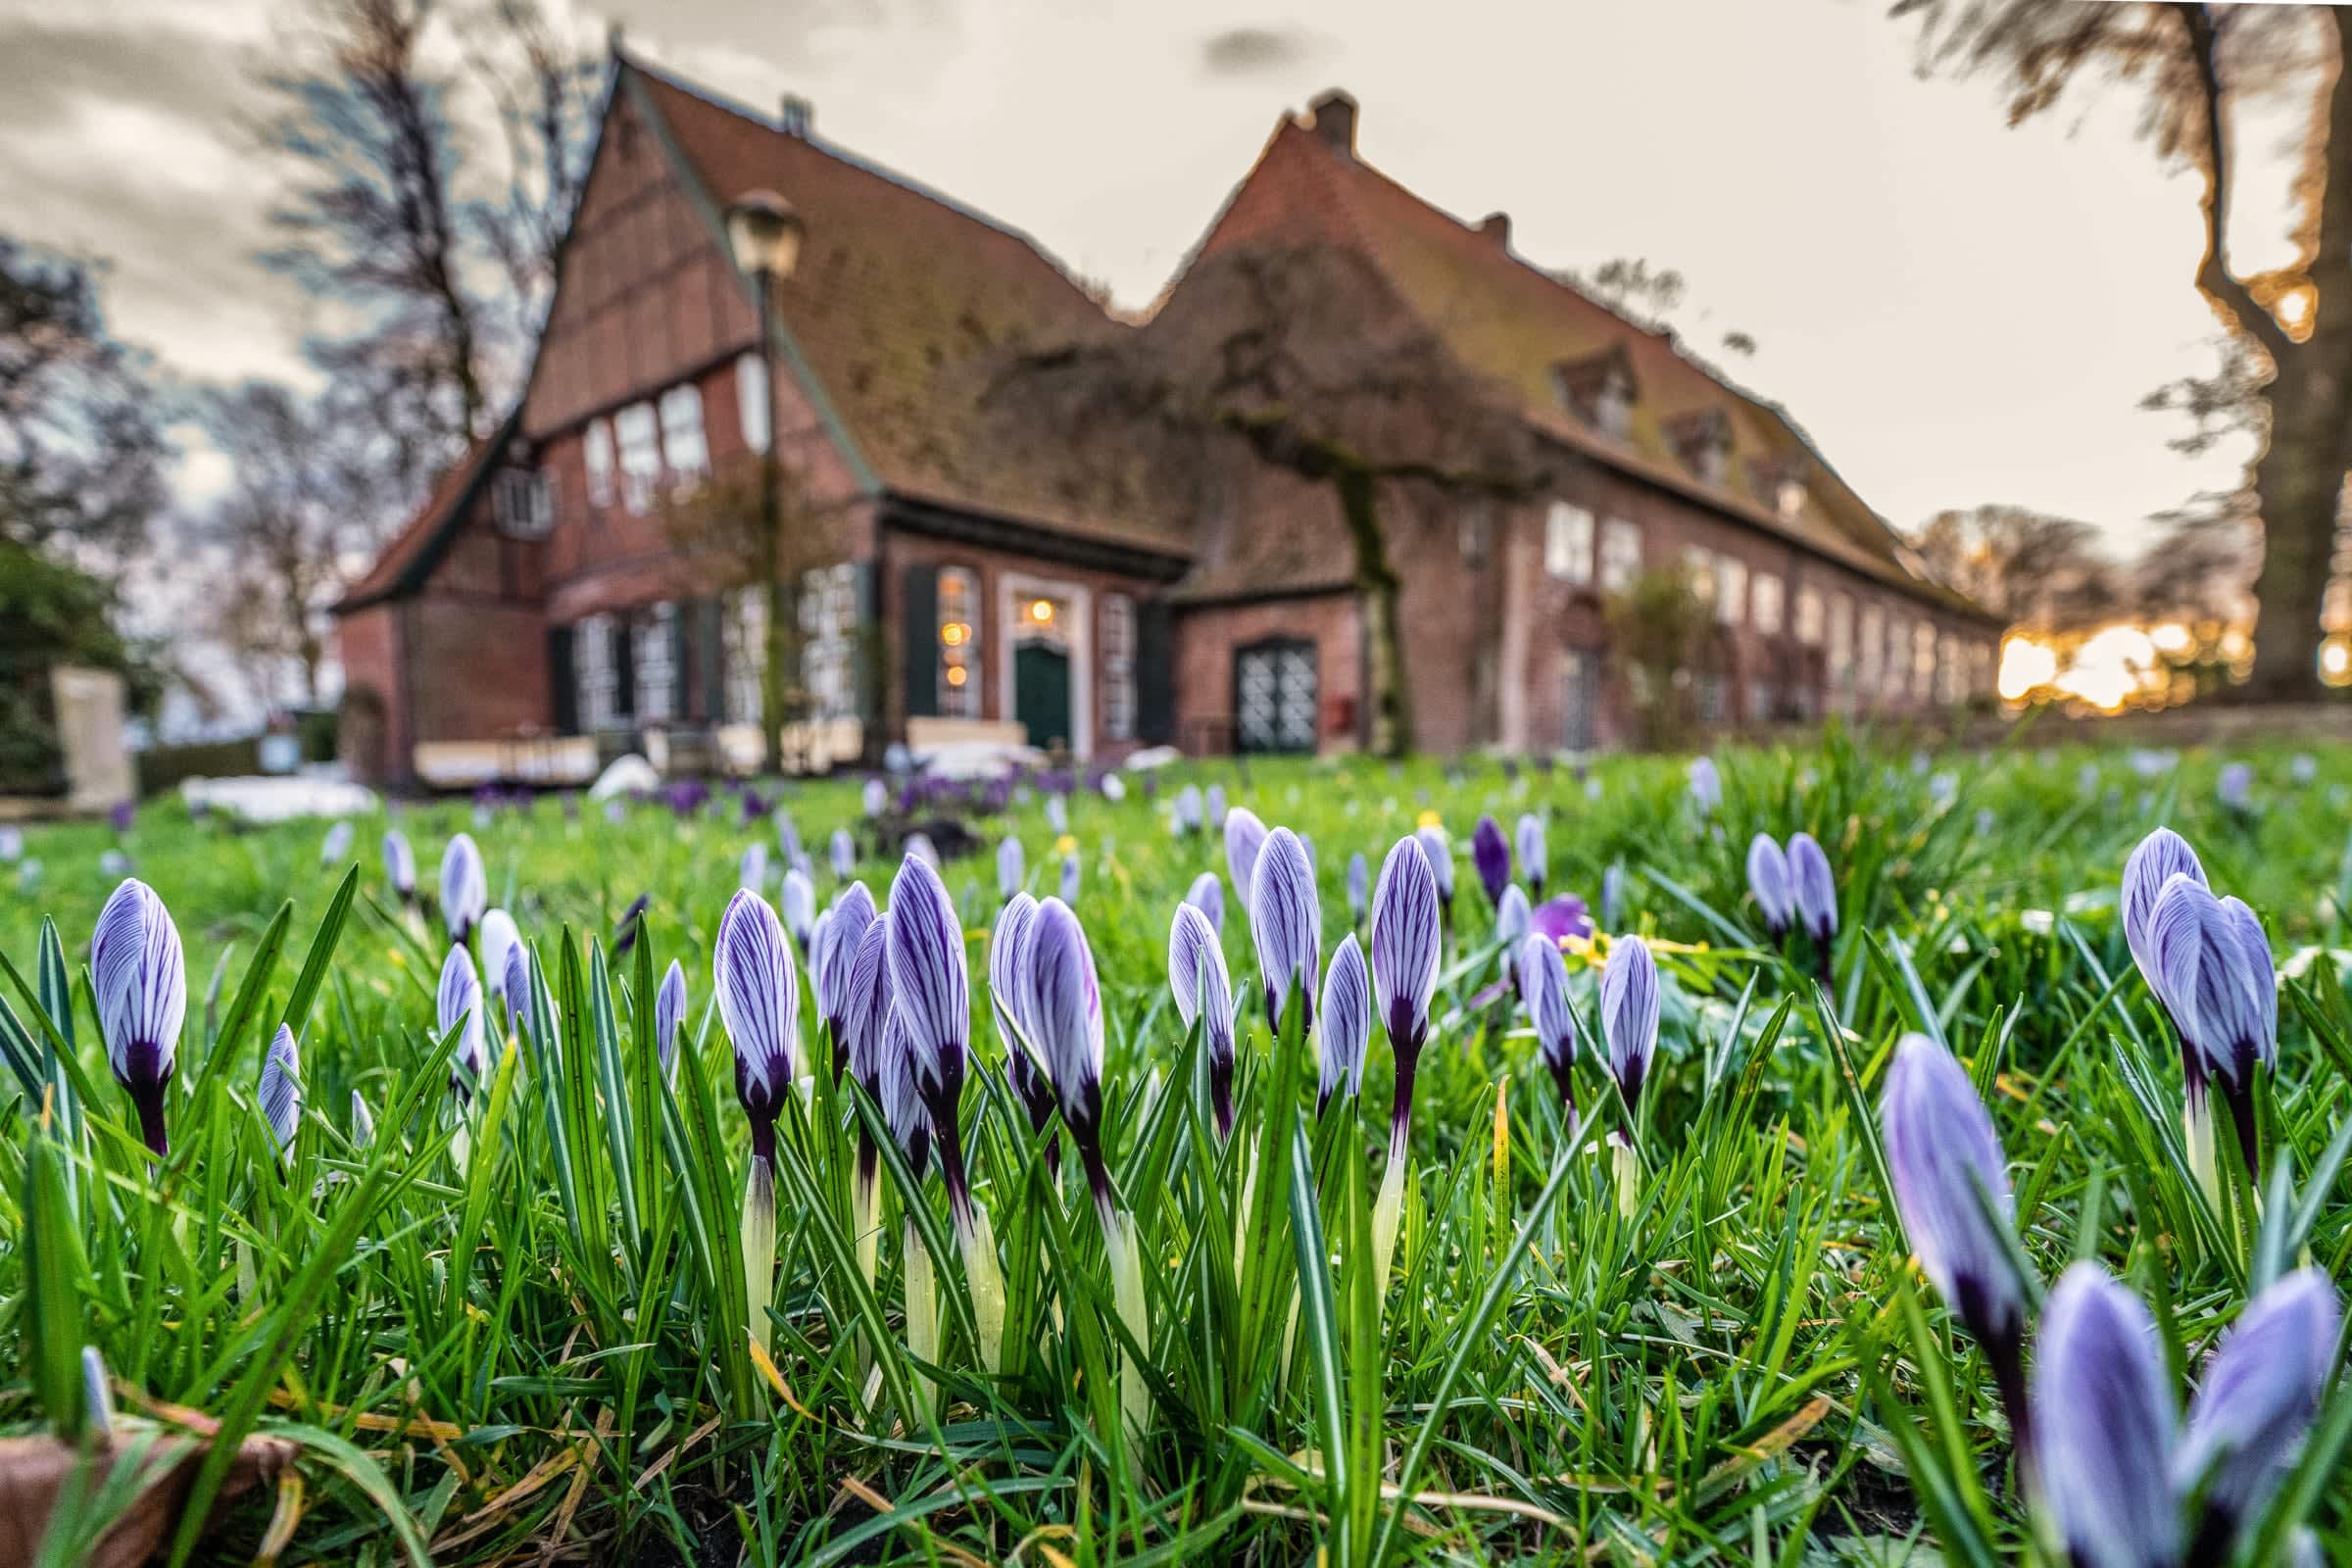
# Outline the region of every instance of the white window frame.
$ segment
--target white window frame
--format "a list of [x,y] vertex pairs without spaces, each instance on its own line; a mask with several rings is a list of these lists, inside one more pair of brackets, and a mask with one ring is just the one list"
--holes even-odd
[[1621,517],[1609,517],[1601,526],[1598,565],[1599,583],[1603,591],[1615,593],[1627,590],[1641,573],[1642,558],[1642,537],[1640,522]]
[[857,623],[856,591],[857,567],[846,563],[809,571],[804,580],[800,609],[804,653],[804,681],[815,715],[824,718],[856,717],[857,702],[855,654]]
[[1856,620],[1856,689],[1865,694],[1876,695],[1881,689],[1886,641],[1886,618],[1885,610],[1877,604],[1864,604],[1859,608]]
[[1684,547],[1682,555],[1683,564],[1693,593],[1697,600],[1712,611],[1717,598],[1717,579],[1714,554],[1703,547],[1692,545]]
[[583,731],[593,733],[616,727],[619,721],[617,673],[612,662],[612,616],[600,612],[586,616],[575,624],[573,654],[578,715]]
[[1910,646],[1906,618],[1900,611],[1891,611],[1886,615],[1885,657],[1881,667],[1885,695],[1898,698],[1908,685]]
[[1809,585],[1799,585],[1795,598],[1794,632],[1799,645],[1807,647],[1820,646],[1824,641],[1826,622],[1826,605],[1820,590]]
[[1743,617],[1748,586],[1748,569],[1744,561],[1727,554],[1716,557],[1717,580],[1715,598],[1716,618],[1720,624],[1738,626]]
[[1911,661],[1911,685],[1913,699],[1923,703],[1929,701],[1935,690],[1935,680],[1937,664],[1937,634],[1934,625],[1925,618],[1913,621]]
[[677,608],[672,602],[662,601],[645,608],[635,618],[632,637],[634,715],[639,724],[663,725],[676,720],[677,678],[676,638]]
[[1103,595],[1100,607],[1100,633],[1104,680],[1103,707],[1105,739],[1130,740],[1135,734],[1137,693],[1134,669],[1136,623],[1134,599],[1125,593],[1111,592]]
[[[939,569],[936,594],[939,661],[937,700],[941,717],[974,719],[982,716],[981,604],[980,574],[975,566],[953,565]],[[963,627],[956,642],[950,643],[950,627]],[[951,589],[960,604],[951,608]],[[953,673],[960,669],[963,678],[958,682]]]
[[688,492],[710,474],[710,455],[700,387],[688,381],[671,387],[662,392],[659,406],[662,460],[673,492]]
[[1579,586],[1591,583],[1593,577],[1596,521],[1592,511],[1562,500],[1554,500],[1547,511],[1545,523],[1544,562],[1547,575]]
[[500,531],[513,538],[527,540],[544,539],[552,529],[554,513],[553,474],[537,468],[504,467],[496,475],[493,503],[494,515]]
[[762,721],[761,691],[765,646],[766,601],[763,589],[756,584],[738,589],[727,597],[722,633],[726,717],[730,723],[759,725]]
[[740,431],[746,448],[754,454],[763,454],[767,451],[772,427],[772,399],[769,388],[766,363],[758,351],[746,351],[736,362],[736,380]]
[[1751,601],[1750,619],[1755,631],[1766,636],[1778,636],[1783,632],[1786,599],[1785,580],[1777,572],[1759,571],[1752,575],[1750,585]]
[[615,449],[610,420],[600,416],[590,421],[583,434],[583,461],[586,473],[588,498],[591,507],[600,510],[611,508],[616,500],[615,481]]
[[653,403],[643,401],[618,410],[613,418],[622,507],[630,515],[641,515],[649,511],[662,477],[661,438],[658,418]]

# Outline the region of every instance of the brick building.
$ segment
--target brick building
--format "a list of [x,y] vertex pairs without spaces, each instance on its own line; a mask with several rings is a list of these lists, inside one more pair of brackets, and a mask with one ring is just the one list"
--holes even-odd
[[[824,542],[801,604],[803,740],[815,760],[846,759],[881,740],[1025,739],[1106,761],[1157,740],[1199,751],[1346,749],[1365,735],[1363,625],[1344,528],[1327,496],[1269,474],[1223,507],[1192,514],[1074,464],[1057,430],[1007,427],[967,367],[989,355],[1099,342],[1126,330],[1029,237],[816,138],[799,102],[769,120],[621,57],[526,390],[508,422],[458,466],[336,610],[346,679],[346,754],[368,776],[448,784],[494,776],[578,777],[603,750],[708,736],[738,765],[756,757],[762,597],[728,585],[675,523],[773,446],[795,495],[794,523]],[[1728,726],[1842,710],[1910,712],[1990,690],[1997,624],[1906,569],[1898,541],[1782,415],[1510,252],[1505,218],[1466,226],[1383,176],[1355,153],[1355,104],[1337,92],[1283,121],[1194,254],[1265,244],[1345,246],[1368,258],[1392,309],[1416,315],[1467,368],[1516,390],[1528,424],[1576,458],[1557,493],[1518,506],[1465,501],[1413,520],[1396,539],[1418,743],[1433,750],[1591,748],[1625,738],[1626,677],[1609,659],[1601,601],[1644,566],[1687,563],[1716,612],[1711,649],[1693,663],[1701,717]],[[782,192],[806,225],[798,266],[774,285],[765,385],[754,285],[732,263],[721,209],[758,187]]]

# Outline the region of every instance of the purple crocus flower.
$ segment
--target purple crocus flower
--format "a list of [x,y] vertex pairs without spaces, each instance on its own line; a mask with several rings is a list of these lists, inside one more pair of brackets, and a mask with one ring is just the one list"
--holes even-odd
[[109,818],[112,828],[119,833],[129,831],[134,822],[134,805],[129,799],[122,799],[113,804],[109,810]]
[[1532,897],[1542,899],[1547,876],[1547,852],[1544,824],[1537,814],[1528,811],[1520,816],[1515,826],[1514,837],[1519,865]]
[[750,1123],[754,1156],[772,1172],[774,1159],[774,1125],[793,1084],[799,990],[792,952],[777,912],[760,893],[741,888],[731,898],[720,920],[712,954],[713,991],[735,1054],[737,1096]]
[[531,1004],[527,951],[524,944],[518,939],[506,948],[502,961],[501,995],[505,1004],[510,1036],[521,1040],[531,1025]]
[[1225,813],[1222,826],[1225,842],[1228,875],[1237,897],[1246,908],[1250,906],[1256,864],[1268,837],[1268,830],[1254,812],[1246,808],[1236,807]]
[[961,927],[945,885],[929,861],[909,852],[894,881],[884,923],[893,1006],[911,1052],[955,1217],[962,1234],[971,1234],[971,1201],[960,1151],[958,1109],[968,1054],[969,982]]
[[665,1078],[674,1086],[679,1032],[683,1026],[688,1003],[687,983],[681,962],[673,957],[656,992],[654,1010],[658,1057]]
[[[1020,890],[1006,903],[992,933],[989,955],[989,987],[992,1011],[1005,1054],[1007,1080],[1027,1112],[1033,1134],[1045,1134],[1054,1112],[1056,1099],[1048,1064],[1027,1020],[1028,980],[1035,921],[1039,906],[1029,893]],[[1049,1170],[1058,1172],[1060,1143],[1057,1133],[1049,1138],[1045,1152]]]
[[810,877],[797,868],[786,873],[782,881],[780,916],[800,952],[807,955],[816,914],[814,887]]
[[1210,784],[1204,795],[1205,820],[1209,826],[1222,830],[1228,817],[1227,799],[1223,784]]
[[1491,905],[1498,908],[1506,889],[1511,883],[1511,858],[1509,846],[1500,827],[1491,815],[1482,815],[1474,827],[1472,838],[1472,860]]
[[1601,927],[1610,931],[1617,928],[1623,915],[1627,878],[1621,862],[1613,861],[1605,868],[1602,876],[1598,919]]
[[451,1066],[451,1087],[462,1103],[469,1101],[472,1089],[487,1077],[488,1063],[482,989],[470,954],[463,945],[453,945],[444,961],[436,994],[438,1026],[443,1037],[455,1029],[462,1029]]
[[350,853],[356,830],[350,820],[337,820],[330,826],[321,843],[320,861],[322,865],[330,865],[345,858]]
[[1822,953],[1825,972],[1829,950],[1838,927],[1838,905],[1835,878],[1825,851],[1811,833],[1800,831],[1792,835],[1787,849],[1788,869],[1794,907],[1800,924]]
[[2217,785],[2217,797],[2222,805],[2232,811],[2243,812],[2250,808],[2254,774],[2251,765],[2241,760],[2227,764],[2221,771]]
[[855,841],[847,828],[838,828],[830,837],[828,850],[831,868],[836,879],[847,879],[852,875],[856,864],[856,852]]
[[627,957],[642,933],[644,918],[650,906],[650,894],[639,894],[624,909],[614,925],[614,936],[612,951],[614,961]]
[[[1288,997],[1295,991],[1300,1008],[1302,1032],[1312,1034],[1315,991],[1320,972],[1320,904],[1306,853],[1297,836],[1287,827],[1273,830],[1253,859],[1252,882],[1248,900],[1251,931],[1259,961],[1268,1019],[1279,1025]],[[1228,817],[1229,824],[1248,813],[1238,808]]]
[[176,1050],[186,1007],[186,978],[182,948],[176,928],[159,896],[143,882],[125,879],[109,898],[98,918],[90,949],[90,973],[111,1068],[133,1103],[147,1148],[160,1159],[168,1153],[164,1093],[175,1070]]
[[1518,942],[1533,929],[1533,913],[1526,893],[1514,883],[1503,889],[1496,906],[1495,937],[1506,955],[1514,950]]
[[1317,1112],[1320,1116],[1337,1090],[1352,1098],[1359,1092],[1371,1025],[1372,996],[1364,955],[1355,933],[1350,930],[1336,949],[1324,979],[1320,1027],[1315,1037],[1320,1064]]
[[1880,1106],[1882,1133],[1895,1205],[1921,1266],[1952,1311],[1986,1351],[2015,1433],[2030,1431],[2021,1359],[2027,1295],[2004,1231],[2013,1223],[2014,1205],[2004,1153],[1987,1110],[1964,1068],[1940,1044],[1914,1032],[1899,1040]]
[[1063,1119],[1078,1149],[1106,1236],[1113,1230],[1114,1196],[1101,1151],[1101,1083],[1103,1046],[1101,996],[1090,946],[1075,913],[1058,899],[1049,898],[1039,905],[1027,931],[1022,1011],[1034,1045],[1046,1063]]
[[868,777],[862,788],[862,808],[865,815],[869,818],[880,816],[885,809],[888,802],[888,790],[882,779],[876,776]]
[[924,1092],[916,1051],[904,1021],[894,1010],[882,1024],[875,1052],[875,1098],[883,1112],[885,1123],[896,1139],[915,1181],[919,1184],[927,1173],[932,1143],[930,1102]]
[[1369,894],[1370,878],[1367,860],[1360,851],[1350,855],[1347,870],[1346,886],[1351,923],[1360,924],[1365,914]]
[[2258,1128],[2254,1098],[2256,1064],[2273,1065],[2277,1054],[2278,995],[2269,943],[2258,916],[2236,898],[2220,899],[2184,873],[2174,873],[2157,900],[2146,930],[2153,960],[2151,984],[2180,1031],[2191,1115],[2201,1112],[2209,1082],[2218,1078],[2231,1108],[2244,1159],[2259,1184]]
[[1570,938],[1584,939],[1592,935],[1593,927],[1583,899],[1573,894],[1560,894],[1531,909],[1529,929],[1532,933],[1543,936],[1556,945]]
[[834,1083],[838,1086],[847,1059],[843,1032],[854,993],[853,973],[865,931],[878,918],[873,901],[862,882],[854,882],[841,892],[819,922],[822,936],[812,933],[810,963],[813,994],[834,1047]]
[[1417,830],[1414,836],[1423,852],[1427,865],[1435,880],[1441,912],[1449,911],[1454,894],[1454,862],[1450,843],[1442,829],[1428,825]]
[[1518,954],[1518,988],[1539,1042],[1540,1055],[1554,1079],[1573,1140],[1578,1122],[1572,1070],[1577,1045],[1576,1023],[1568,995],[1568,976],[1558,943],[1539,933],[1532,933],[1521,943]]
[[404,901],[411,901],[415,898],[416,869],[414,853],[405,835],[396,829],[385,832],[382,842],[382,854],[388,886]]
[[1007,901],[1023,889],[1026,879],[1025,854],[1019,839],[1008,836],[1000,843],[997,853],[997,867],[1000,899]]
[[300,1057],[296,1039],[290,1026],[281,1021],[270,1045],[259,1079],[258,1102],[281,1159],[290,1156],[299,1124],[303,1097]]
[[2093,1262],[2077,1262],[2048,1295],[2032,1389],[2035,1424],[2030,1452],[2041,1501],[2074,1562],[2083,1568],[2170,1568],[2180,1561],[2180,1518],[2168,1474],[2179,1419],[2157,1344],[2154,1322],[2139,1300]]
[[1063,795],[1055,793],[1046,796],[1045,812],[1050,827],[1056,836],[1069,832],[1067,803]]
[[1234,1114],[1231,1090],[1235,1059],[1234,1004],[1229,974],[1215,927],[1196,903],[1179,904],[1170,931],[1168,956],[1170,987],[1178,1011],[1189,1031],[1205,1016],[1203,1030],[1211,1102],[1220,1136],[1230,1136]]
[[1184,902],[1200,910],[1214,929],[1221,931],[1224,912],[1223,884],[1214,872],[1202,872],[1194,880]]
[[1082,883],[1082,865],[1077,854],[1073,851],[1063,855],[1059,869],[1058,892],[1061,902],[1067,905],[1074,905],[1079,895]]
[[2158,990],[2153,945],[2150,928],[2157,901],[2174,875],[2183,875],[2199,886],[2208,886],[2208,879],[2192,848],[2180,834],[2161,826],[2145,836],[2127,858],[2122,878],[2120,911],[2128,945],[2135,963],[2152,990]]
[[1442,916],[1437,880],[1418,835],[1398,839],[1387,854],[1371,902],[1371,968],[1377,1008],[1391,1044],[1396,1072],[1390,1143],[1391,1165],[1401,1159],[1406,1146],[1418,1058],[1429,1033],[1440,959]]
[[1777,943],[1785,938],[1794,919],[1794,895],[1791,866],[1783,849],[1770,835],[1758,832],[1752,840],[1745,858],[1749,888],[1770,938]]
[[1610,1071],[1617,1082],[1629,1113],[1637,1109],[1655,1051],[1660,1011],[1660,986],[1655,961],[1642,938],[1628,935],[1610,945],[1598,990],[1603,1039],[1608,1047]]
[[1721,808],[1722,790],[1720,774],[1712,759],[1702,756],[1692,760],[1687,770],[1689,795],[1701,815],[1711,815]]
[[2254,1298],[2219,1345],[2190,1406],[2185,1436],[2173,1461],[2175,1490],[2186,1496],[2203,1488],[2204,1511],[2190,1562],[2226,1561],[2239,1525],[2257,1517],[2289,1468],[2333,1372],[2341,1310],[2332,1285],[2322,1271],[2308,1266],[2280,1278]]
[[768,852],[764,842],[756,841],[743,850],[739,862],[739,888],[763,893],[767,881]]
[[481,855],[470,835],[462,832],[454,836],[445,850],[440,871],[441,911],[450,942],[465,943],[480,919],[487,902],[486,874]]

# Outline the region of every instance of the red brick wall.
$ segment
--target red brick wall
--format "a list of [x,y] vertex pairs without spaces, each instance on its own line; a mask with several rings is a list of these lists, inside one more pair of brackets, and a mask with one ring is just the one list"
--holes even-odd
[[1363,719],[1363,649],[1356,596],[1344,591],[1298,599],[1185,609],[1177,617],[1175,686],[1179,746],[1192,753],[1226,753],[1234,750],[1234,661],[1236,650],[1269,637],[1303,638],[1316,646],[1320,748],[1329,751],[1352,750],[1359,744]]
[[379,604],[338,618],[335,628],[338,654],[344,676],[343,714],[337,749],[345,764],[363,783],[383,783],[406,776],[404,736],[408,718],[402,670],[397,604]]

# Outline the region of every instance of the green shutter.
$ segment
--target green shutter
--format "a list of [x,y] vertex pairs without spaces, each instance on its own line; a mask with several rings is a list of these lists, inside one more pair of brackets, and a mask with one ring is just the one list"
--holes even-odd
[[567,624],[549,628],[548,651],[553,724],[559,734],[576,734],[579,728],[573,628]]
[[705,703],[700,717],[705,723],[714,726],[725,720],[724,602],[716,597],[693,601],[692,609],[698,664]]
[[861,721],[872,722],[879,712],[882,684],[883,647],[877,601],[878,568],[873,562],[854,564],[855,623],[853,632],[856,713]]
[[635,630],[631,612],[623,612],[612,613],[610,623],[612,630],[609,647],[615,675],[615,717],[632,718],[636,710],[634,640]]
[[938,714],[938,568],[927,564],[912,564],[903,569],[902,631],[905,656],[903,674],[906,716],[911,718]]
[[1175,740],[1173,618],[1171,607],[1162,600],[1139,601],[1135,607],[1134,677],[1136,685],[1136,735],[1145,744],[1168,744]]

